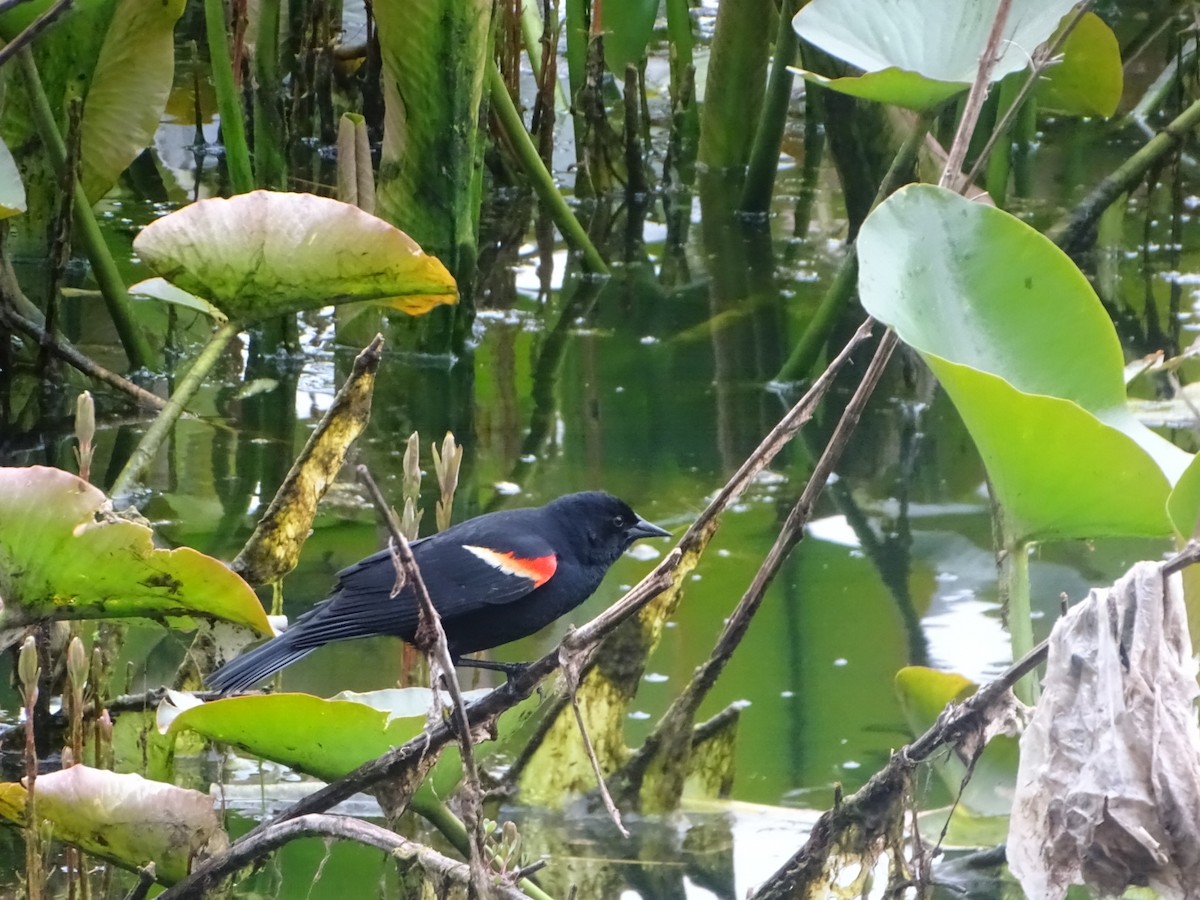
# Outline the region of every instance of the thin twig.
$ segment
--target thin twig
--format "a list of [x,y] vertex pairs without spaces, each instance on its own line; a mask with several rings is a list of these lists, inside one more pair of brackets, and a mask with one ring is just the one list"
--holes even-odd
[[967,184],[973,183],[998,141],[1005,133],[1028,96],[1036,86],[1039,79],[1092,4],[1092,0],[1083,0],[1075,8],[1070,19],[1050,44],[1034,55],[1028,76],[995,126],[964,179]]
[[80,372],[127,395],[140,405],[160,411],[168,404],[166,400],[144,389],[118,374],[107,369],[85,355],[70,343],[58,335],[49,333],[39,325],[8,306],[0,304],[0,323],[22,332]]
[[991,83],[991,74],[999,55],[999,50],[1012,0],[1000,0],[995,18],[985,46],[975,78],[969,91],[962,115],[939,182],[941,187],[950,187],[959,193],[969,181],[962,176],[961,169],[969,147],[971,137],[974,131]]
[[[411,841],[377,825],[353,817],[336,815],[307,815],[273,825],[256,833],[251,839],[237,841],[226,853],[214,857],[197,866],[188,877],[159,895],[160,900],[189,900],[205,896],[225,877],[293,840],[304,837],[330,837],[355,841],[412,862],[425,870],[461,885],[468,884],[470,879],[467,865],[451,859],[421,844]],[[528,900],[527,895],[498,878],[490,887],[501,900]]]
[[622,837],[629,838],[629,833],[622,822],[620,813],[607,786],[603,772],[585,723],[578,699],[578,692],[581,670],[581,657],[577,654],[572,656],[564,650],[560,658],[560,662],[566,684],[566,688],[585,750],[597,780],[598,790],[606,810]]
[[[398,580],[392,599],[406,583],[411,585],[418,601],[419,621],[414,643],[427,654],[430,662],[431,682],[436,688],[439,670],[452,700],[455,725],[458,736],[466,786],[463,792],[462,812],[464,823],[471,835],[470,862],[472,893],[478,897],[487,897],[487,873],[479,775],[474,757],[471,726],[444,631],[408,541],[402,533],[399,523],[366,466],[359,464],[356,470],[359,481],[365,486],[390,533],[393,558],[397,565]],[[435,704],[440,717],[441,709],[435,693]]]
[[56,21],[59,17],[69,9],[72,4],[73,0],[59,0],[49,8],[0,49],[0,67]]

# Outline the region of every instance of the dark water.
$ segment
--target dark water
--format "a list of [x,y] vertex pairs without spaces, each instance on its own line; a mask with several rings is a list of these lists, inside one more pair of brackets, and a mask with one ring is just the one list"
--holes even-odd
[[[552,271],[539,274],[540,250],[532,234],[513,246],[513,263],[489,273],[464,353],[422,353],[413,322],[341,321],[330,310],[303,316],[302,358],[256,357],[251,336],[241,336],[154,463],[141,504],[164,542],[233,557],[367,339],[381,326],[390,339],[377,382],[371,425],[352,455],[370,466],[389,496],[399,497],[403,442],[414,429],[425,447],[451,429],[466,449],[455,519],[502,507],[537,504],[574,489],[603,488],[628,500],[642,515],[679,534],[788,407],[769,383],[797,339],[838,261],[845,224],[835,175],[824,171],[811,226],[798,238],[792,231],[800,168],[793,164],[782,172],[774,214],[766,226],[710,221],[706,213],[725,206],[719,188],[692,200],[691,228],[683,244],[668,247],[662,208],[651,209],[642,228],[618,210],[609,250],[634,246],[633,260],[604,285],[582,280],[560,244],[552,246]],[[592,885],[580,896],[740,896],[799,845],[808,812],[828,805],[835,783],[855,789],[909,736],[892,686],[896,670],[908,664],[931,665],[985,680],[1010,661],[997,595],[983,470],[955,412],[914,358],[901,355],[872,403],[833,484],[699,718],[742,703],[732,804],[692,808],[684,820],[641,822],[630,845],[619,842],[605,819],[516,810],[532,846],[541,838],[562,863],[546,883]],[[840,383],[802,437],[782,453],[725,519],[651,660],[625,734],[636,747],[709,651],[798,494],[853,383]],[[1021,204],[1027,216],[1044,225],[1138,144],[1139,132],[1066,122],[1051,125],[1038,152],[1034,195]],[[373,513],[348,475],[325,502],[298,569],[285,580],[286,610],[293,617],[324,596],[335,571],[383,545]],[[309,841],[287,847],[255,886],[273,896],[369,896],[390,879],[376,852]],[[1146,540],[1042,547],[1032,564],[1033,594],[1043,634],[1064,592],[1074,599],[1166,545]],[[1181,281],[1163,273],[1196,268],[1160,249],[1167,221],[1144,230],[1146,209],[1132,213],[1118,259],[1115,301],[1132,354],[1147,352],[1140,318],[1148,289],[1164,309]],[[195,169],[189,124],[167,123],[155,155],[171,201],[157,205],[120,192],[103,205],[110,240],[122,249],[130,280],[141,277],[127,247],[137,227],[193,193],[214,191],[214,158]],[[0,440],[0,462],[7,465],[51,464],[73,469],[69,418],[73,389],[44,399],[33,419],[20,415],[36,386],[20,373],[2,386],[8,416]],[[326,648],[285,672],[284,688],[322,694],[389,687],[400,677],[399,644],[379,640]],[[587,605],[539,635],[495,651],[499,660],[531,659],[552,648],[570,623],[586,622],[644,574],[668,545],[648,543],[620,561]],[[188,637],[136,626],[126,651],[135,672],[130,690],[169,680]],[[110,483],[148,421],[115,412],[121,405],[101,392],[96,481]],[[121,356],[90,300],[78,299],[67,314],[74,339],[117,367]],[[234,806],[253,810],[258,796],[290,797],[291,777],[244,764],[229,789]],[[205,336],[205,324],[182,312],[173,321],[188,356]],[[501,197],[489,222],[502,233],[512,202]],[[5,719],[16,718],[17,698],[7,687],[0,690]],[[426,526],[430,528],[436,488],[432,476],[425,483]],[[237,390],[256,378],[265,390],[243,399]],[[1156,248],[1144,258],[1136,251],[1147,234]],[[210,768],[197,762],[194,777],[206,786]],[[625,860],[605,865],[584,861],[592,856]],[[797,120],[788,147],[800,153]]]

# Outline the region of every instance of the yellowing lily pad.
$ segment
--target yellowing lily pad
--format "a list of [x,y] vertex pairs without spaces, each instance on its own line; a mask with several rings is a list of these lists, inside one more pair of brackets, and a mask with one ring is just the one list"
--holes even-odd
[[177,287],[209,300],[232,320],[245,321],[351,301],[370,301],[414,315],[457,300],[456,282],[437,258],[426,255],[406,233],[350,204],[309,194],[258,191],[227,198],[199,200],[148,225],[134,241],[134,250],[149,266]]
[[[224,850],[229,840],[220,825],[210,796],[199,792],[149,780],[135,774],[121,774],[80,765],[38,776],[35,788],[38,819],[52,823],[54,837],[133,870],[154,862],[158,881],[170,885],[186,876],[193,860]],[[0,785],[0,817],[23,825],[26,791],[20,783],[4,783]]]
[[186,547],[171,550],[155,548],[148,527],[113,516],[104,493],[87,482],[60,469],[38,466],[25,468],[0,468],[0,644],[4,632],[46,619],[201,616],[243,624],[263,634],[272,633],[262,607],[249,585],[219,561]]

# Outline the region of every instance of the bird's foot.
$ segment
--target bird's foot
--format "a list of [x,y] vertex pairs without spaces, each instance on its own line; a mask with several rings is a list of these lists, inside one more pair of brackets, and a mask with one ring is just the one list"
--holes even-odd
[[483,660],[466,657],[461,657],[455,660],[456,665],[463,667],[469,667],[493,671],[503,672],[508,680],[512,680],[524,672],[532,664],[528,663],[508,663],[489,660]]

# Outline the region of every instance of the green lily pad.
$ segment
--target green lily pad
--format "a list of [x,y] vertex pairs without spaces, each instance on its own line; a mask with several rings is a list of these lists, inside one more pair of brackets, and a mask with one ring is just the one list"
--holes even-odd
[[[991,738],[982,752],[961,797],[961,806],[974,817],[1007,816],[1011,807],[1019,761],[1019,744],[1017,738],[998,735]],[[914,737],[921,735],[932,726],[948,704],[961,702],[976,692],[978,686],[959,674],[943,672],[924,667],[915,666],[902,668],[896,675],[895,686],[906,721]],[[957,755],[951,753],[936,757],[934,766],[952,796],[957,796],[968,768]]]
[[232,320],[245,321],[351,301],[367,300],[417,316],[440,304],[456,302],[456,283],[439,260],[425,254],[410,237],[382,220],[351,205],[315,195],[256,191],[231,197],[199,200],[150,224],[134,239],[134,251],[154,270],[180,289],[208,299]]
[[[207,794],[141,778],[135,774],[121,774],[80,765],[36,777],[36,811],[40,820],[52,822],[54,837],[133,870],[154,862],[157,880],[168,885],[186,877],[194,861],[224,851],[229,841],[220,824],[211,798]],[[0,783],[0,817],[19,825],[24,824],[26,792],[22,784]]]
[[94,203],[110,189],[120,175],[151,142],[162,118],[174,77],[174,28],[185,6],[185,0],[121,0],[116,5],[91,77],[81,128],[80,181],[89,200]]
[[[999,1],[926,0],[812,0],[793,18],[793,28],[800,37],[864,72],[863,76],[831,79],[801,69],[803,78],[853,96],[920,109],[932,107],[968,88],[974,80]],[[993,81],[1025,68],[1033,51],[1052,36],[1061,19],[1076,5],[1070,0],[1013,0],[1007,20],[999,58],[990,76]]]
[[1110,27],[1094,13],[1088,12],[1083,15],[1065,41],[1060,52],[1063,60],[1049,68],[1037,86],[1037,98],[1040,108],[1070,115],[1110,117],[1115,113],[1123,92],[1123,68],[1118,40]]
[[[297,693],[233,697],[185,707],[187,695],[172,694],[159,708],[159,729],[172,735],[188,728],[211,740],[230,744],[244,751],[331,782],[421,733],[426,724],[433,694],[426,688],[402,688],[362,694],[347,692],[328,699]],[[431,789],[437,796],[446,797],[461,777],[461,762],[456,747],[448,746],[421,790]],[[488,691],[465,692],[467,702]]]
[[0,598],[0,633],[46,619],[203,616],[246,625],[263,634],[272,633],[258,598],[242,579],[217,560],[186,547],[171,550],[154,548],[150,528],[112,516],[103,492],[74,475],[58,469],[40,466],[25,468],[0,468]]
[[1170,487],[1192,458],[1139,423],[1126,406],[1121,349],[1112,324],[1087,281],[1067,256],[1038,232],[1001,210],[971,202],[940,188],[918,185],[897,192],[868,218],[859,236],[860,294],[864,307],[922,354],[959,410],[983,457],[994,492],[1018,540],[1133,534],[1156,535],[1170,533],[1165,504]]

